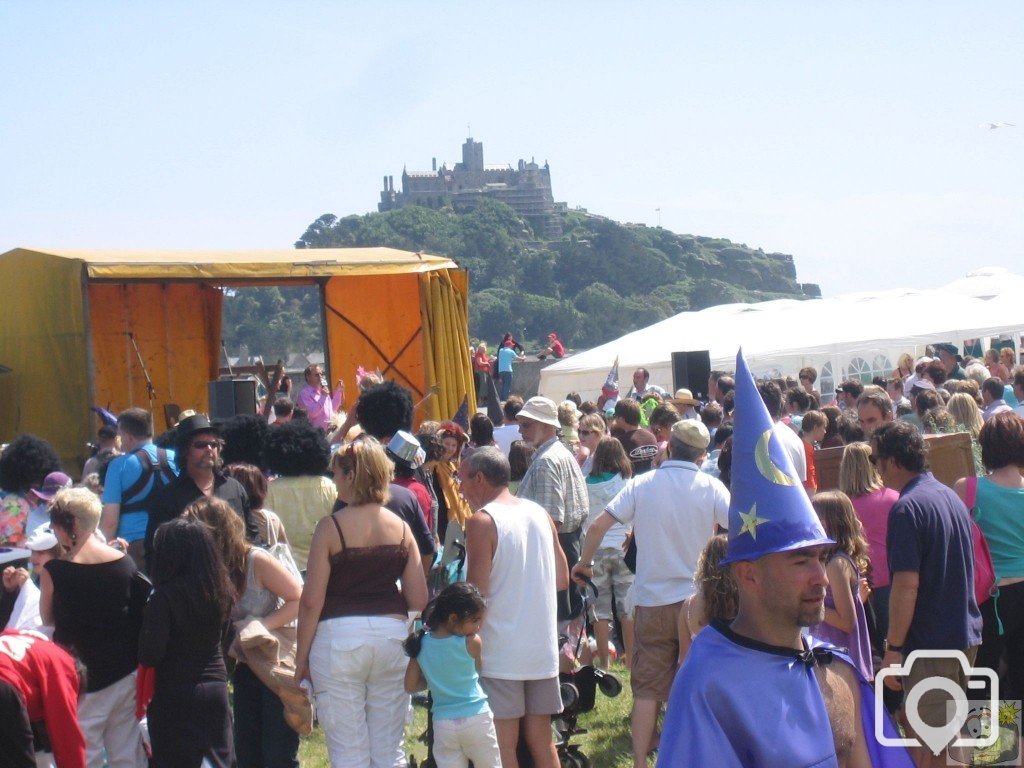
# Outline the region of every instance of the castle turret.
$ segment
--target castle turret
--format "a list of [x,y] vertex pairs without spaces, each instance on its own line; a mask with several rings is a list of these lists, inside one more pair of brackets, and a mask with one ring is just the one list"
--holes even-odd
[[482,172],[484,167],[483,154],[483,146],[481,142],[476,142],[470,137],[468,137],[462,148],[463,154],[463,166],[466,171]]

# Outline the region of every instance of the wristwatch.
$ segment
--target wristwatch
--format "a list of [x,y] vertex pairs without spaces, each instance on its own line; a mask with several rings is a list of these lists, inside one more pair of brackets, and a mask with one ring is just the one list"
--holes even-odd
[[588,568],[593,569],[595,561],[593,560],[589,560],[591,561],[583,562],[581,560],[581,565]]
[[899,646],[891,644],[886,638],[884,641],[884,650],[887,652],[892,651],[903,654],[903,646]]

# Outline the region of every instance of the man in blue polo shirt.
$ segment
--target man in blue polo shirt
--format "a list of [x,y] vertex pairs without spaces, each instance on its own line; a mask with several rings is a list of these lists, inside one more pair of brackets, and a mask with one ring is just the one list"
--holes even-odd
[[149,503],[154,493],[173,480],[177,472],[173,450],[158,449],[152,441],[152,418],[149,412],[141,408],[129,408],[118,416],[118,433],[124,453],[109,464],[104,486],[101,531],[110,541],[116,537],[128,541],[128,554],[132,556],[140,570],[146,570],[143,544],[149,518]]
[[[960,650],[972,665],[981,639],[982,618],[974,595],[973,541],[968,510],[953,490],[939,483],[927,469],[925,443],[918,429],[910,423],[901,421],[880,425],[872,435],[872,459],[885,485],[901,493],[888,515],[887,550],[891,582],[889,624],[882,667],[901,665],[908,654],[915,650]],[[891,676],[884,681],[891,688],[904,691],[905,700],[909,700],[913,689],[932,676],[950,680],[966,692],[966,677],[960,661],[954,658],[919,658],[902,682]],[[949,722],[946,707],[951,695],[946,689],[927,685],[916,708],[924,723],[937,728]],[[945,749],[939,756],[922,747],[915,756],[918,766],[947,765]]]

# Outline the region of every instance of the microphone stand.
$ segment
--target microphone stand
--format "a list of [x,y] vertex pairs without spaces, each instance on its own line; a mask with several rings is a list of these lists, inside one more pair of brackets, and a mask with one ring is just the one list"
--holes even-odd
[[156,394],[152,381],[133,332],[126,332],[133,346],[146,381],[148,395],[150,408],[150,412],[153,412]]
[[225,364],[229,372],[229,376],[233,378],[234,374],[230,361],[226,347],[224,339],[221,339],[221,349],[225,360]]

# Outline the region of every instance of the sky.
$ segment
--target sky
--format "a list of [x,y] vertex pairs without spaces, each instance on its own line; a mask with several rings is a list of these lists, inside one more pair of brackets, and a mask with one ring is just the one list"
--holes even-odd
[[[799,281],[818,283],[826,295],[891,287],[935,288],[985,265],[1024,269],[1024,4],[1018,0],[901,2],[586,2],[539,3],[433,2],[130,2],[3,0],[0,4],[0,253],[14,247],[219,249],[288,248],[320,214],[362,214],[376,209],[384,175],[431,168],[431,160],[458,162],[466,135],[483,142],[486,163],[550,162],[554,199],[603,215],[794,255]],[[1016,123],[994,131],[980,124]]]

